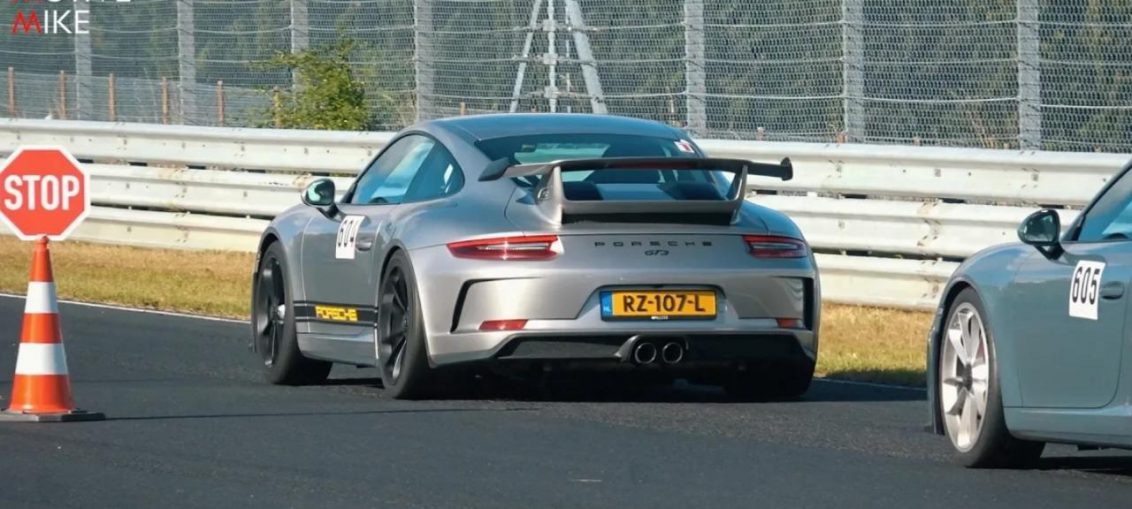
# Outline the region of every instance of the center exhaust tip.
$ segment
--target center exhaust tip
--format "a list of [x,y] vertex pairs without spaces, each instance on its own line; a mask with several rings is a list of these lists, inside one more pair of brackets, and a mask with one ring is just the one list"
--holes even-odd
[[640,342],[635,347],[633,353],[633,359],[635,363],[642,365],[652,364],[657,358],[658,352],[656,346],[650,342]]

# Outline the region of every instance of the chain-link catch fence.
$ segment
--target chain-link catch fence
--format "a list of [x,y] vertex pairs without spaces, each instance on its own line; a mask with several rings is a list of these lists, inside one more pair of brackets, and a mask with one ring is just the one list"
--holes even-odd
[[[265,65],[275,54],[326,45],[346,37],[356,41],[351,69],[364,84],[373,129],[397,129],[422,118],[509,111],[599,112],[648,118],[684,127],[700,138],[718,138],[911,144],[1083,151],[1132,151],[1132,2],[1082,2],[1078,0],[575,0],[145,0],[53,4],[3,3],[0,13],[0,65],[0,116],[239,126],[271,126],[273,90],[292,88],[294,76],[286,70]],[[34,12],[45,29],[56,6],[86,20],[84,33],[44,33],[28,19]]]

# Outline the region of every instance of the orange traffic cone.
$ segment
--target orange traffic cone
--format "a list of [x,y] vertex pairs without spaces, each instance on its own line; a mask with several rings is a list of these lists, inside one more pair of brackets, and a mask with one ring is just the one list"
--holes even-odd
[[58,306],[50,259],[47,237],[36,241],[29,279],[22,330],[12,389],[12,395],[9,407],[0,413],[0,422],[13,420],[49,422],[105,419],[104,415],[75,409],[72,396],[58,313]]

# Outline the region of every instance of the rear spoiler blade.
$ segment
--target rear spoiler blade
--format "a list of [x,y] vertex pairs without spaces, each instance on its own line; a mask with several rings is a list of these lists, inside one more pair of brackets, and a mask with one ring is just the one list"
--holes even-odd
[[[673,214],[699,219],[703,222],[729,224],[745,198],[746,182],[749,174],[790,180],[794,174],[789,158],[776,165],[736,159],[696,158],[608,158],[558,161],[542,164],[487,167],[480,181],[538,175],[544,175],[534,193],[537,205],[553,222],[602,218],[615,221],[652,217],[669,217]],[[725,200],[679,201],[636,201],[570,200],[566,198],[562,176],[563,171],[608,170],[656,170],[660,169],[685,170],[697,169],[729,172],[735,174]]]
[[560,160],[547,163],[509,165],[507,159],[496,160],[489,164],[480,177],[479,181],[489,181],[501,179],[546,174],[556,168],[566,171],[617,169],[696,169],[717,170],[738,173],[745,169],[746,174],[778,178],[785,181],[791,180],[793,176],[792,162],[786,157],[778,164],[762,163],[738,159],[708,158],[624,157],[626,158],[608,158]]

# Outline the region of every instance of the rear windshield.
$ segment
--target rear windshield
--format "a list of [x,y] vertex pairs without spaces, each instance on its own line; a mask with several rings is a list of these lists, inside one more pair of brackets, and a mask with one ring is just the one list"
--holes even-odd
[[[653,200],[724,199],[731,181],[731,173],[703,170],[644,169],[624,169],[610,168],[596,171],[590,170],[569,171],[561,174],[568,200]],[[476,144],[490,160],[508,159],[511,164],[529,164],[546,163],[560,160],[629,157],[701,157],[690,141],[630,135],[546,134],[498,138],[480,141]],[[525,177],[516,180],[520,185],[532,186],[537,185],[539,177]]]

